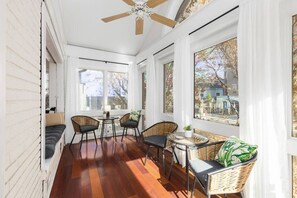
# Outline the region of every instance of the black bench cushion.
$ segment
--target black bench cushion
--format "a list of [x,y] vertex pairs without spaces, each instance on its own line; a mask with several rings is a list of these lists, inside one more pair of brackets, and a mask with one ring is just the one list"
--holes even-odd
[[159,147],[164,148],[165,148],[166,143],[167,139],[167,136],[163,135],[153,135],[151,136],[145,137],[144,140],[145,143]]
[[98,129],[98,127],[94,125],[84,125],[80,126],[80,128],[82,133],[93,131]]
[[190,168],[191,168],[195,175],[199,180],[204,187],[206,187],[207,183],[207,174],[223,168],[225,167],[223,166],[216,161],[214,160],[201,160],[197,159],[195,160],[190,160],[189,163]]
[[64,130],[67,127],[64,125],[57,125],[53,126],[50,126],[46,127],[45,140],[45,157],[46,159],[50,158],[54,155],[55,149],[56,144],[60,139]]

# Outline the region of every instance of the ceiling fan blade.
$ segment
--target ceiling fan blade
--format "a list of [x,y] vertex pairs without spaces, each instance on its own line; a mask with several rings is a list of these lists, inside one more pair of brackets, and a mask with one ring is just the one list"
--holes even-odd
[[131,6],[134,6],[135,4],[133,0],[121,0],[123,1],[127,4]]
[[177,22],[173,20],[170,19],[158,14],[154,13],[150,15],[151,19],[158,22],[173,28],[176,24]]
[[167,1],[168,0],[150,0],[147,2],[147,6],[151,8],[153,8]]
[[130,14],[127,12],[119,14],[104,18],[102,18],[102,21],[106,22],[106,23],[114,20],[129,16]]
[[143,34],[143,26],[144,22],[142,18],[136,18],[136,26],[135,33],[136,35]]

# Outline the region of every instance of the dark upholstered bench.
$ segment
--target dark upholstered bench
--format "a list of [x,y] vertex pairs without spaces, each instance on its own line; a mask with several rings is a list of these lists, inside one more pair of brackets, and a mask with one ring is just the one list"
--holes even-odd
[[54,155],[55,149],[55,147],[57,143],[60,139],[66,127],[66,125],[62,124],[61,125],[47,126],[45,132],[45,157],[46,159],[50,158]]
[[48,113],[50,114],[46,114],[46,119],[45,138],[45,159],[49,159],[49,158],[53,157],[53,156],[55,152],[55,148],[57,143],[61,138],[66,127],[66,126],[64,123],[64,113]]

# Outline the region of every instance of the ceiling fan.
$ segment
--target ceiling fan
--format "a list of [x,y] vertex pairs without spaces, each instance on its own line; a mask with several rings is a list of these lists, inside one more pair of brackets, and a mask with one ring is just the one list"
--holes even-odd
[[176,25],[177,22],[175,21],[153,12],[152,9],[163,3],[167,1],[168,0],[121,0],[123,1],[127,4],[131,6],[131,11],[126,12],[108,17],[102,19],[105,23],[122,18],[134,14],[136,17],[136,24],[135,31],[136,35],[142,34],[143,32],[143,24],[144,26],[143,19],[145,17],[149,17],[153,20],[160,23],[168,26],[172,28]]

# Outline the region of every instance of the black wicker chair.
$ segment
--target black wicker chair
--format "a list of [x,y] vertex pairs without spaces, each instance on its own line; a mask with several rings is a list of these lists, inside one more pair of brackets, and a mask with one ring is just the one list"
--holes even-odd
[[121,141],[123,141],[124,134],[125,135],[127,135],[127,129],[134,129],[136,140],[137,142],[137,136],[136,129],[137,131],[139,136],[141,135],[139,129],[138,130],[139,121],[141,117],[141,111],[138,112],[140,112],[138,116],[138,118],[139,119],[135,120],[130,119],[130,113],[128,113],[121,117],[119,121],[120,121],[120,126],[123,127],[123,132]]
[[97,145],[96,133],[95,135],[95,130],[97,130],[99,126],[99,121],[91,117],[87,116],[77,115],[79,116],[75,116],[71,117],[71,120],[73,125],[74,131],[74,135],[71,141],[70,146],[71,147],[73,141],[76,134],[79,133],[81,134],[80,150],[81,149],[83,137],[84,133],[85,135],[86,133],[86,139],[88,139],[88,135],[87,135],[89,132],[93,132],[96,143]]

